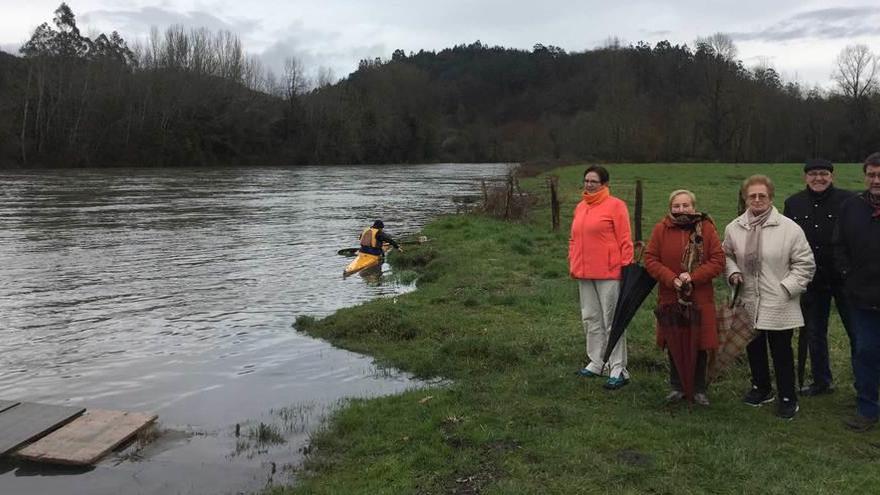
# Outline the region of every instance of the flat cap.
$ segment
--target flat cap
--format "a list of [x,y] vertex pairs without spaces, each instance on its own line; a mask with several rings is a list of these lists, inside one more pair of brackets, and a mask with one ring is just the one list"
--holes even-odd
[[819,158],[816,158],[807,160],[803,168],[804,172],[808,172],[812,170],[827,170],[833,172],[834,168],[833,164],[829,161],[825,159]]

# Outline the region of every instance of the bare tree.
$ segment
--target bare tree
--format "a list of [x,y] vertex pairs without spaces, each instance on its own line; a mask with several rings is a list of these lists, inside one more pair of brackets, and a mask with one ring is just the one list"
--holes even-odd
[[330,86],[336,82],[336,77],[332,68],[322,66],[318,68],[317,73],[315,85],[318,88],[322,88]]
[[702,37],[696,39],[696,46],[705,45],[710,48],[713,53],[726,61],[731,61],[735,60],[738,53],[738,50],[732,38],[728,35],[724,33],[719,32],[704,38]]
[[844,97],[848,102],[849,123],[852,140],[849,152],[854,156],[863,157],[869,149],[870,123],[872,119],[872,113],[871,96],[877,92],[878,87],[877,58],[865,44],[847,45],[836,58],[836,68],[832,75]]
[[285,59],[284,70],[283,83],[285,87],[285,96],[289,101],[293,101],[298,97],[306,92],[309,86],[309,82],[305,74],[304,66],[298,58],[292,56]]
[[877,58],[866,45],[862,44],[846,46],[840,53],[835,61],[836,67],[832,75],[832,77],[845,97],[856,100],[869,96],[878,90]]

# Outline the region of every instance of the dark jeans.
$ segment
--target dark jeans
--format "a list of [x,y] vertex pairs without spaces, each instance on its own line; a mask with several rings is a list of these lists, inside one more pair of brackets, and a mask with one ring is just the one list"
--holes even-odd
[[796,402],[795,385],[794,358],[791,344],[793,329],[787,330],[758,330],[758,335],[747,345],[747,353],[752,376],[752,384],[762,391],[770,391],[771,387],[768,354],[767,350],[768,342],[773,361],[778,391],[781,398],[786,398]]
[[856,384],[857,398],[857,407],[860,415],[871,418],[877,418],[880,413],[878,406],[878,388],[880,388],[880,311],[869,310],[853,307],[851,311],[853,325],[856,336],[856,351],[853,363]]
[[827,336],[832,297],[850,342],[851,358],[855,357],[855,342],[850,313],[850,307],[840,285],[835,285],[829,288],[811,289],[801,297],[801,306],[808,338],[811,369],[814,384],[820,385],[830,385],[833,380],[830,368],[828,340]]
[[[694,393],[705,393],[707,388],[706,378],[707,366],[707,351],[699,350],[697,356],[695,367]],[[671,354],[667,353],[669,357],[670,369],[670,384],[672,389],[681,392],[682,386],[677,369],[674,363]]]

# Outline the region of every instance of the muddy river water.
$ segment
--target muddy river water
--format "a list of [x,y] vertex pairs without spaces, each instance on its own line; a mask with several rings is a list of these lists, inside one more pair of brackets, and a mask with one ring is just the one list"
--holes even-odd
[[360,230],[379,217],[393,236],[412,236],[434,216],[462,208],[462,202],[479,194],[481,179],[498,180],[509,171],[505,163],[272,168],[0,171],[0,399],[158,413],[157,438],[113,453],[92,469],[74,469],[0,460],[0,494],[206,494],[251,493],[273,483],[288,483],[310,435],[329,412],[349,398],[393,393],[424,385],[397,371],[376,368],[370,358],[347,352],[297,332],[291,325],[299,315],[320,316],[377,297],[394,297],[414,288],[385,278],[340,277],[347,260],[335,254],[341,248],[354,247]]

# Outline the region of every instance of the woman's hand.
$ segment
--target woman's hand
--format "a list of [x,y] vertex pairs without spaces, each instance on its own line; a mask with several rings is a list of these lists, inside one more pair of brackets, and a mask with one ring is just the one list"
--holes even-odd
[[692,282],[692,279],[690,274],[686,272],[684,272],[680,274],[679,273],[678,280],[680,280],[683,285],[685,285]]
[[743,283],[743,278],[741,273],[740,272],[736,272],[736,273],[731,274],[729,278],[729,283],[734,286],[739,285]]

